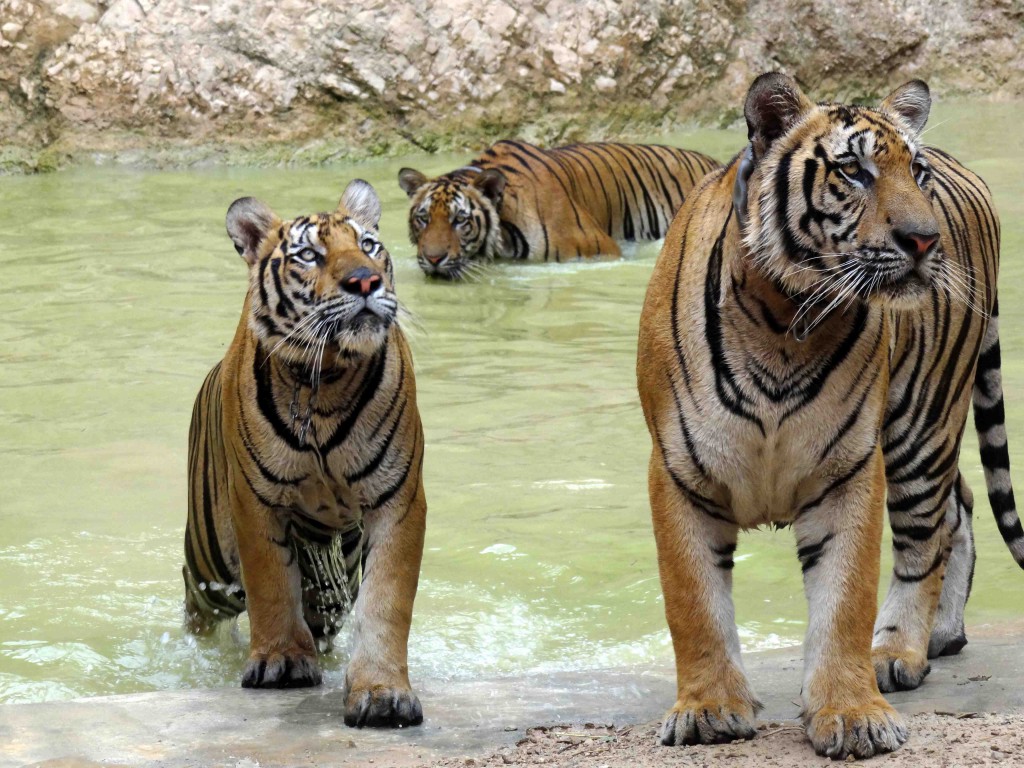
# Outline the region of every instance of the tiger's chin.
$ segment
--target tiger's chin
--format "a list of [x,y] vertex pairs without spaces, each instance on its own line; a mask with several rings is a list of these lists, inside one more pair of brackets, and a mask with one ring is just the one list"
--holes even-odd
[[436,266],[423,266],[421,261],[421,266],[426,277],[441,280],[452,282],[463,280],[468,272],[468,262],[459,260]]
[[896,310],[913,310],[919,308],[932,293],[935,283],[930,274],[923,274],[917,270],[913,270],[899,280],[880,285],[874,289],[868,299],[870,303]]
[[381,316],[369,311],[365,311],[360,313],[335,333],[334,340],[343,356],[361,356],[372,355],[382,348],[386,340],[394,318]]

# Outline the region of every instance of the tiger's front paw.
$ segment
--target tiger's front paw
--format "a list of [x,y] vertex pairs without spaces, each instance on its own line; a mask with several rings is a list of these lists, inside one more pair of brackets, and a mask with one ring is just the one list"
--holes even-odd
[[883,692],[917,689],[931,670],[925,653],[917,653],[906,650],[899,651],[882,646],[872,650],[872,659],[879,689]]
[[254,651],[247,662],[242,675],[242,688],[285,688],[308,687],[320,685],[322,681],[322,675],[315,655],[297,648],[280,652],[262,653]]
[[383,686],[375,686],[368,689],[353,689],[348,691],[345,698],[344,724],[353,727],[402,727],[422,724],[423,719],[422,707],[416,695],[408,688],[395,688]]
[[856,758],[865,758],[896,750],[908,739],[908,731],[901,716],[880,696],[869,704],[841,710],[827,707],[805,717],[806,732],[816,752],[820,755],[836,759],[844,759],[851,755]]
[[658,738],[662,745],[673,746],[721,743],[755,738],[756,732],[753,707],[741,703],[695,702],[677,701],[676,705],[667,713]]

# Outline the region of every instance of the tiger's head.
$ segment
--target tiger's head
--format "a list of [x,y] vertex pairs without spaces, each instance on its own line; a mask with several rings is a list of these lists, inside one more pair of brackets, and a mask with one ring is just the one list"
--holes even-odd
[[228,209],[226,220],[228,234],[250,269],[249,303],[249,325],[255,334],[277,354],[293,365],[310,365],[333,351],[346,356],[370,354],[380,348],[397,316],[398,304],[394,291],[392,262],[377,233],[382,205],[372,185],[356,179],[347,186],[335,212],[304,216],[284,222],[265,204],[252,197],[237,199]]
[[918,304],[941,281],[944,265],[938,223],[930,201],[932,176],[919,139],[932,103],[927,85],[918,79],[907,83],[886,97],[878,108],[810,102],[790,76],[771,72],[754,80],[744,104],[750,144],[741,156],[734,189],[734,209],[740,221],[743,240],[758,264],[790,294],[834,307],[851,300],[885,303],[889,306],[908,307]]
[[417,263],[427,275],[459,280],[470,272],[475,262],[492,258],[497,254],[500,240],[500,207],[506,180],[499,171],[468,167],[432,180],[414,169],[404,168],[399,172],[399,184],[411,199],[409,215],[409,233],[411,242],[417,247]]

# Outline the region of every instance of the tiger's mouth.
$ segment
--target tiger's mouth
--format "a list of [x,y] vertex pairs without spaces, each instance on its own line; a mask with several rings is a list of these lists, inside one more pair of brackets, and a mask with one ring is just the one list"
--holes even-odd
[[486,260],[485,252],[482,247],[468,251],[464,243],[462,249],[454,255],[446,254],[439,257],[430,257],[421,252],[417,252],[417,261],[426,277],[452,281],[462,280],[480,269],[482,262]]
[[347,306],[336,312],[330,321],[330,325],[322,330],[322,335],[336,342],[341,348],[359,352],[365,352],[382,344],[388,330],[395,320],[398,311],[393,301],[371,298],[357,302],[353,302],[354,306]]
[[346,322],[338,325],[331,334],[331,338],[344,353],[369,354],[378,350],[385,342],[388,331],[394,320],[393,316],[383,315],[369,308],[360,310]]
[[866,285],[866,298],[870,300],[875,299],[901,307],[907,307],[919,303],[936,285],[936,274],[938,267],[938,255],[932,253],[918,261],[908,259],[898,267],[875,268],[869,271],[870,276]]
[[394,313],[368,303],[344,321],[340,321],[336,332],[348,331],[353,332],[364,331],[373,331],[390,326],[394,319]]
[[430,278],[451,281],[457,281],[464,278],[468,269],[468,260],[461,256],[453,260],[446,257],[444,261],[437,263],[427,262],[421,258],[420,264],[426,276]]

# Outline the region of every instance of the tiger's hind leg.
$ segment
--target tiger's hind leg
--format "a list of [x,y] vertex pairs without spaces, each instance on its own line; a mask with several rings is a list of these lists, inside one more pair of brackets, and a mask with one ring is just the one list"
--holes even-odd
[[[579,210],[578,214],[581,226],[574,226],[568,231],[573,243],[566,250],[575,249],[577,257],[588,258],[602,257],[612,259],[621,257],[622,253],[618,243],[602,229],[590,214],[584,210]],[[571,258],[571,255],[560,260]]]
[[543,242],[547,243],[548,255],[545,259],[560,262],[601,257],[609,259],[621,258],[621,250],[617,242],[604,231],[588,211],[572,201],[553,204],[546,213],[547,223],[541,222]]
[[195,401],[189,432],[188,477],[188,503],[184,541],[185,564],[182,570],[185,589],[185,624],[188,631],[200,635],[211,633],[221,621],[235,617],[245,610],[245,598],[242,586],[237,543],[227,502],[228,488],[221,429],[220,380],[221,363],[211,369]]
[[950,497],[946,520],[946,526],[949,532],[948,552],[941,594],[929,642],[928,655],[930,659],[941,656],[956,655],[967,643],[964,621],[965,606],[970,594],[976,557],[972,526],[973,506],[973,495],[961,473]]
[[[239,590],[222,590],[218,582],[199,582],[194,578],[186,565],[181,569],[185,586],[185,596],[184,609],[186,630],[193,635],[204,636],[211,634],[223,621],[234,618],[244,611],[244,594]],[[212,583],[215,589],[208,587]]]
[[[872,654],[879,687],[883,691],[910,690],[918,687],[930,671],[929,656],[930,637],[937,613],[947,560],[951,552],[951,531],[948,523],[955,486],[960,476],[955,466],[951,472],[932,480],[917,462],[934,458],[922,451],[907,472],[909,479],[904,483],[899,482],[900,472],[892,473],[890,465],[888,509],[893,536],[894,566],[890,587],[875,625]],[[955,455],[955,447],[942,446]]]

